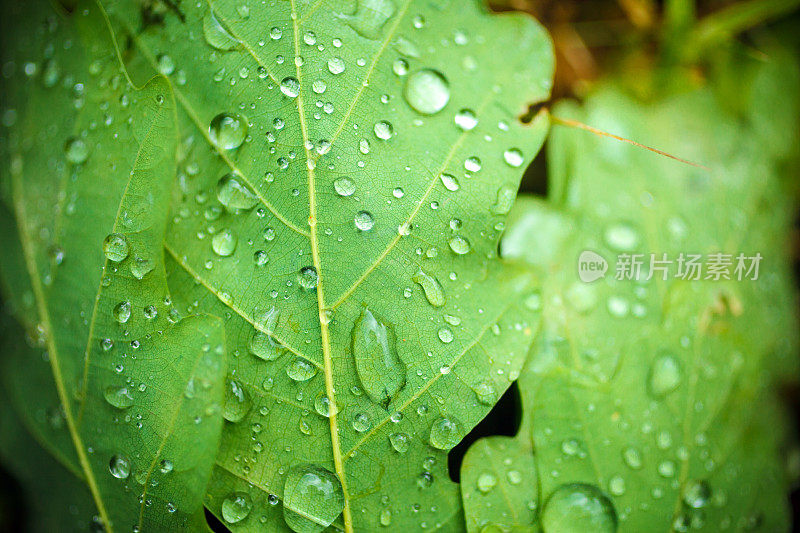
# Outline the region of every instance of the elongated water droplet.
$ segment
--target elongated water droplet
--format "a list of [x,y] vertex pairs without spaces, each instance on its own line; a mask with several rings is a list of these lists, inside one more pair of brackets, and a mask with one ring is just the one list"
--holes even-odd
[[263,320],[263,325],[267,332],[257,330],[250,339],[248,346],[250,353],[259,358],[266,361],[272,361],[276,359],[286,351],[286,347],[270,334],[274,332],[278,323],[280,315],[279,311],[273,306],[265,315]]
[[109,386],[104,390],[104,397],[110,405],[118,409],[127,409],[133,406],[134,401],[128,388],[127,387]]
[[345,501],[340,480],[335,474],[320,466],[314,465],[305,465],[291,469],[286,477],[284,489],[284,508],[283,513],[286,524],[296,532],[317,532],[331,525],[343,510]]
[[471,247],[470,242],[464,237],[456,235],[449,239],[448,243],[452,251],[458,255],[462,255],[466,254],[470,251]]
[[580,483],[561,485],[551,494],[542,512],[541,523],[543,530],[549,533],[582,533],[590,531],[596,533],[616,533],[618,522],[616,512],[612,503],[596,486]]
[[250,513],[253,506],[251,497],[247,493],[241,492],[235,492],[226,497],[223,501],[221,507],[221,511],[224,521],[230,524],[234,524],[243,521]]
[[232,229],[226,228],[215,234],[212,240],[212,248],[215,253],[220,256],[225,257],[232,255],[238,243],[238,239],[235,233]]
[[372,400],[385,408],[406,383],[406,370],[398,355],[396,348],[396,340],[394,330],[389,324],[377,318],[369,309],[364,308],[355,323],[351,333],[352,351],[360,384],[363,389]]
[[251,408],[252,403],[249,395],[239,382],[234,380],[229,379],[226,383],[225,398],[223,409],[223,418],[234,423],[238,422],[244,418]]
[[244,181],[241,177],[234,173],[229,173],[220,178],[217,184],[216,192],[218,200],[226,207],[232,210],[240,209],[245,210],[253,208],[258,202],[258,198],[256,194]]
[[443,450],[449,450],[457,445],[464,436],[463,428],[458,420],[452,417],[441,417],[435,420],[431,428],[429,443],[435,448]]
[[338,412],[338,408],[334,403],[330,401],[329,397],[325,393],[320,392],[317,396],[315,400],[315,409],[317,412],[319,414],[326,417],[330,417]]
[[241,43],[234,37],[222,26],[212,10],[210,8],[203,20],[203,31],[206,42],[212,47],[222,51],[228,51],[237,48]]
[[420,285],[429,303],[435,307],[441,307],[445,304],[446,300],[443,288],[436,278],[422,270],[420,270],[412,277],[412,281]]
[[658,398],[662,398],[677,388],[680,384],[682,372],[680,365],[676,359],[670,355],[662,355],[655,360],[650,368],[648,376],[648,390],[653,397]]
[[352,27],[355,31],[365,38],[374,40],[381,36],[383,25],[395,14],[396,8],[392,0],[359,0],[354,14],[344,17],[348,25]]
[[510,210],[513,204],[516,194],[516,189],[508,185],[504,185],[498,189],[495,204],[491,207],[491,211],[496,214],[507,214]]
[[107,259],[114,262],[120,262],[127,258],[130,250],[128,242],[124,235],[117,233],[113,233],[106,237],[103,244],[103,250]]
[[212,142],[217,146],[222,149],[230,150],[238,148],[244,142],[249,128],[247,120],[244,116],[238,114],[224,113],[220,113],[213,118],[209,126],[209,136]]
[[424,69],[413,73],[407,79],[404,90],[403,95],[408,104],[416,111],[425,115],[431,115],[440,111],[445,107],[449,100],[450,96],[449,84],[445,78],[440,72],[430,69]]
[[446,189],[453,192],[459,190],[460,186],[458,181],[456,177],[452,175],[447,173],[443,173],[440,177],[441,180]]

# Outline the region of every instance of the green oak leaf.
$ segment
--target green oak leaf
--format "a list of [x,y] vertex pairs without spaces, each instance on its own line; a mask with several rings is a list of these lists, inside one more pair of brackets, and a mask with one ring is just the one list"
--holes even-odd
[[[5,214],[17,218],[3,223],[3,238],[22,254],[3,259],[3,282],[19,318],[26,327],[29,345],[3,353],[2,385],[15,412],[3,416],[18,419],[53,458],[82,480],[93,501],[98,522],[108,531],[193,529],[204,523],[202,504],[222,429],[222,405],[226,367],[224,332],[220,319],[208,316],[181,317],[172,305],[166,281],[163,248],[177,146],[176,105],[166,79],[155,78],[139,89],[129,84],[103,10],[95,3],[81,3],[71,14],[57,11],[44,1],[3,6],[3,46],[5,118],[2,185]],[[79,516],[59,529],[74,529],[92,517]]]
[[[690,166],[623,143],[566,128],[554,131],[548,155],[551,200],[523,198],[514,209],[501,248],[502,256],[523,261],[545,272],[542,296],[543,334],[536,340],[519,381],[524,413],[522,427],[504,456],[495,451],[491,440],[474,443],[462,468],[465,512],[469,531],[514,530],[513,512],[520,505],[503,497],[500,486],[480,494],[480,473],[502,477],[507,469],[501,458],[516,463],[528,456],[537,466],[521,483],[536,486],[536,519],[524,525],[546,531],[622,531],[751,529],[776,531],[788,529],[788,487],[781,453],[786,422],[776,397],[779,384],[797,377],[796,291],[792,285],[787,243],[795,194],[786,184],[785,166],[792,152],[775,148],[796,145],[796,137],[765,149],[764,140],[779,135],[754,122],[760,113],[737,114],[723,108],[711,89],[695,89],[644,104],[611,86],[598,89],[583,106],[563,104],[553,112],[708,165],[710,170]],[[677,265],[666,276],[654,268],[648,281],[649,253],[675,260],[681,254],[731,253],[762,254],[758,280],[737,281],[731,265],[732,280],[689,280],[676,279]],[[608,261],[606,276],[587,283],[579,279],[578,258],[588,249]],[[646,253],[640,281],[615,279],[619,254]],[[741,88],[757,107],[763,80],[751,84],[744,77]],[[796,94],[785,98],[784,114],[796,111]]]
[[[204,502],[232,530],[320,531],[328,526],[367,531],[382,526],[454,530],[464,527],[458,487],[447,475],[447,453],[482,418],[519,373],[540,317],[530,298],[538,282],[528,270],[499,261],[496,247],[526,163],[536,156],[548,128],[547,115],[539,114],[529,126],[518,121],[530,105],[547,99],[554,69],[550,40],[540,25],[521,15],[489,15],[479,1],[411,0],[220,2],[142,2],[116,0],[73,8],[64,23],[78,20],[88,36],[104,35],[110,26],[128,74],[141,84],[153,78],[143,91],[122,93],[126,79],[81,81],[81,97],[97,99],[118,128],[129,110],[152,107],[151,92],[164,94],[158,109],[171,109],[174,94],[179,137],[174,158],[166,123],[146,148],[162,148],[163,167],[148,177],[161,187],[169,175],[173,192],[145,195],[155,210],[171,204],[164,239],[148,241],[155,269],[135,296],[164,301],[159,252],[164,249],[169,300],[180,315],[214,315],[223,320],[229,364],[221,415],[227,420]],[[27,245],[56,205],[74,206],[70,190],[17,186],[19,195],[50,194],[16,215],[24,247],[43,274],[34,271],[32,292],[46,304],[56,305],[49,293],[58,290],[60,305],[77,295],[62,284],[77,246],[58,229],[47,245]],[[115,204],[107,175],[132,166],[104,164],[104,118],[87,116],[99,106],[81,102],[83,111],[64,119],[54,138],[68,127],[89,131],[90,154],[78,165],[58,165],[65,185],[102,186],[91,225],[83,219],[84,267],[101,252],[93,233],[112,233],[99,219]],[[46,160],[11,156],[8,167],[23,160],[26,174],[41,175]],[[56,241],[64,255],[63,265],[38,257]],[[24,296],[11,299],[23,323],[29,318]],[[50,72],[46,48],[32,68]],[[18,265],[11,263],[4,279],[20,279]],[[55,272],[52,289],[39,279]],[[62,139],[37,150],[64,148]],[[157,321],[171,311],[159,305]],[[140,244],[129,234],[132,255]],[[27,117],[18,111],[17,130]]]

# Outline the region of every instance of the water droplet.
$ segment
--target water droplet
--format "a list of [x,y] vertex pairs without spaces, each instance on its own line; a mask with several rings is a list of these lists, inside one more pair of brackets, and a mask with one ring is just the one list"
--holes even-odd
[[131,273],[135,278],[139,280],[143,279],[146,275],[155,269],[155,262],[150,259],[138,257],[135,257],[130,264]]
[[164,459],[159,462],[159,471],[163,474],[167,474],[173,471],[174,467],[174,465],[171,460],[165,459]]
[[230,524],[234,524],[243,521],[250,513],[253,506],[251,497],[247,493],[241,492],[234,492],[226,497],[223,501],[221,507],[221,511],[224,521]]
[[446,300],[443,288],[436,278],[422,270],[419,270],[416,274],[411,277],[412,281],[420,285],[429,303],[435,307],[441,307],[445,304]]
[[346,177],[342,177],[334,180],[334,188],[336,192],[339,196],[346,197],[350,196],[355,193],[356,188],[355,184],[350,178]]
[[461,109],[455,116],[455,122],[456,126],[465,131],[470,131],[476,127],[478,123],[478,119],[476,114],[472,110],[468,109]]
[[609,481],[608,487],[611,494],[616,496],[620,496],[625,493],[626,487],[624,479],[620,476],[613,476]]
[[385,121],[378,121],[374,126],[374,133],[379,139],[386,140],[390,139],[393,134],[393,126],[389,122]]
[[113,315],[116,321],[121,324],[126,323],[129,319],[131,315],[131,303],[127,301],[118,303],[113,310]]
[[629,223],[623,222],[609,225],[605,230],[604,235],[604,239],[607,245],[614,250],[619,251],[633,251],[639,241],[639,235],[635,228]]
[[497,477],[490,473],[483,473],[478,477],[476,485],[479,491],[485,494],[489,493],[497,484]]
[[204,36],[208,44],[214,48],[223,51],[233,50],[239,46],[240,42],[229,33],[220,23],[213,11],[210,8],[203,20],[203,28]]
[[680,365],[676,359],[670,355],[662,355],[655,360],[650,368],[648,376],[648,390],[653,397],[658,398],[662,398],[677,388],[680,384],[682,373]]
[[246,118],[242,115],[227,113],[220,113],[213,118],[209,126],[209,136],[212,142],[221,149],[229,150],[238,148],[244,141],[247,135],[248,129],[248,123]]
[[476,157],[472,156],[466,159],[464,163],[465,169],[470,172],[479,172],[482,168],[482,163],[480,159]]
[[233,210],[239,209],[248,210],[254,207],[258,202],[258,198],[256,194],[244,181],[241,177],[234,173],[228,173],[218,180],[216,191],[218,200],[226,207]]
[[361,231],[368,231],[372,229],[375,223],[374,217],[367,211],[359,211],[354,217],[354,223],[357,229]]
[[118,479],[127,479],[131,473],[131,465],[129,460],[126,456],[119,454],[114,454],[109,461],[109,470],[112,476]]
[[474,390],[478,400],[481,404],[489,406],[494,405],[498,400],[498,394],[492,382],[485,380],[477,385]]
[[449,450],[458,444],[463,437],[463,429],[459,421],[452,417],[440,417],[432,424],[429,442],[435,448],[443,450]]
[[343,60],[339,57],[334,57],[329,59],[327,63],[330,72],[335,75],[341,74],[345,69],[345,64]]
[[580,483],[561,485],[550,496],[542,511],[541,522],[543,530],[549,533],[580,533],[590,531],[594,533],[614,533],[617,529],[617,516],[612,502],[596,486]]
[[292,380],[300,382],[309,380],[317,374],[318,370],[317,366],[316,366],[308,360],[297,355],[286,368],[286,373]]
[[335,474],[317,465],[305,465],[291,469],[286,478],[284,489],[284,519],[287,525],[296,532],[304,532],[319,531],[330,526],[343,510],[345,501],[340,480]]
[[623,459],[626,465],[635,470],[641,469],[642,465],[642,460],[641,453],[637,449],[632,447],[627,447],[623,452]]
[[445,107],[449,100],[450,96],[449,84],[445,78],[440,72],[430,69],[425,69],[415,72],[407,78],[403,94],[404,97],[410,106],[416,111],[425,115],[431,115],[440,111]]
[[390,0],[359,0],[354,14],[349,16],[344,17],[347,23],[358,33],[365,38],[373,40],[377,39],[381,34],[383,27],[386,23],[395,13],[396,9],[394,3]]
[[454,192],[459,190],[460,186],[458,181],[455,176],[451,175],[452,174],[443,173],[440,177],[441,180],[446,189]]
[[698,509],[706,506],[711,496],[711,491],[709,485],[704,481],[689,480],[685,485],[682,492],[682,498],[685,504],[691,508]]
[[452,251],[458,255],[462,255],[466,254],[470,251],[471,247],[470,242],[464,237],[456,235],[449,239],[448,243]]
[[285,95],[291,98],[295,98],[299,95],[300,91],[300,84],[297,78],[291,77],[286,77],[281,81],[280,88],[281,92]]
[[65,156],[68,161],[73,164],[81,164],[87,160],[89,153],[88,145],[80,138],[72,137],[66,141],[64,148],[65,152]]
[[362,413],[357,413],[353,418],[352,422],[352,426],[354,430],[361,433],[366,431],[371,428],[371,422],[369,418],[366,414]]
[[307,290],[315,290],[317,286],[319,279],[318,274],[315,268],[310,266],[307,266],[300,269],[298,277],[298,281],[301,287]]
[[125,236],[118,233],[113,233],[106,237],[103,244],[103,250],[107,259],[113,262],[120,262],[127,258],[129,254],[129,245]]
[[235,233],[232,229],[226,228],[215,234],[212,240],[212,248],[215,253],[220,256],[225,257],[232,255],[238,243],[238,239]]
[[439,339],[444,343],[451,343],[454,337],[452,331],[447,327],[439,329],[438,334]]
[[157,70],[165,76],[169,76],[174,72],[175,66],[173,59],[169,55],[165,54],[160,54],[157,58]]
[[364,308],[355,323],[351,333],[352,350],[358,376],[361,387],[373,401],[386,408],[394,397],[406,383],[406,376],[405,367],[399,358],[395,344],[396,340],[394,330],[389,324],[375,316],[368,308]]
[[396,75],[401,76],[405,76],[408,72],[409,66],[407,61],[402,58],[397,58],[393,63],[393,71]]
[[389,438],[392,448],[396,451],[401,454],[406,452],[410,446],[410,438],[408,434],[400,432],[401,433],[394,433],[390,434]]
[[109,386],[104,390],[104,398],[110,405],[120,410],[127,409],[133,406],[134,401],[127,387]]
[[524,160],[522,152],[517,148],[512,148],[504,151],[504,159],[507,164],[513,167],[519,167],[523,164]]
[[325,417],[329,417],[337,413],[338,409],[336,405],[332,403],[326,394],[320,392],[317,396],[315,400],[315,409],[317,413]]
[[433,485],[434,479],[433,475],[429,472],[425,471],[420,474],[417,479],[417,484],[420,488],[425,489],[429,488]]
[[223,409],[223,418],[231,422],[236,423],[243,419],[250,409],[252,405],[249,395],[239,382],[234,380],[229,379],[226,383],[225,398]]
[[387,527],[391,525],[392,517],[391,511],[388,509],[384,509],[379,516],[379,521],[382,526]]
[[508,213],[513,205],[516,194],[516,189],[508,185],[504,185],[498,189],[495,203],[491,208],[491,213],[502,215]]

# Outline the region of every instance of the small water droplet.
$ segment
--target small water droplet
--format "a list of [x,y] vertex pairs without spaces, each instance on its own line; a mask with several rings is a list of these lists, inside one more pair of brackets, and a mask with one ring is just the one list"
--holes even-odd
[[317,286],[319,279],[318,273],[314,267],[310,266],[307,266],[300,269],[298,276],[298,281],[301,287],[306,290],[315,290]]
[[238,422],[244,418],[251,408],[252,403],[249,395],[239,382],[230,379],[226,381],[225,398],[223,409],[223,418],[234,423]]
[[212,240],[212,248],[215,253],[220,256],[225,257],[232,255],[236,248],[238,241],[236,234],[232,229],[226,228],[215,234]]
[[512,148],[504,151],[504,159],[507,164],[513,167],[519,167],[523,164],[524,160],[522,152],[517,148]]
[[389,122],[385,121],[378,121],[374,126],[374,133],[379,139],[386,140],[390,139],[393,134],[393,126]]
[[118,233],[113,233],[106,237],[103,244],[103,250],[107,259],[113,262],[120,262],[127,258],[129,254],[129,245],[125,236]]
[[470,131],[476,127],[478,123],[478,119],[476,114],[470,109],[462,109],[455,115],[455,119],[454,119],[456,126],[464,131]]
[[131,466],[130,461],[126,456],[119,454],[115,454],[110,458],[109,465],[109,470],[112,476],[118,479],[127,479],[131,473]]
[[225,175],[218,181],[216,191],[218,200],[227,208],[233,210],[248,210],[254,207],[258,202],[258,198],[255,192],[244,182],[243,178],[232,172]]
[[662,355],[657,358],[651,366],[648,375],[648,390],[651,395],[656,398],[662,398],[677,388],[680,384],[682,372],[679,362],[672,355]]
[[392,448],[399,453],[405,453],[408,449],[410,445],[410,439],[409,435],[405,433],[400,432],[390,434],[389,438]]
[[291,98],[295,98],[299,95],[300,91],[300,84],[297,78],[291,77],[286,77],[281,81],[280,88],[281,92],[285,95]]
[[367,211],[359,211],[354,217],[354,223],[357,229],[361,231],[368,231],[372,229],[375,223],[375,220],[371,213]]
[[112,406],[121,410],[127,409],[133,406],[134,401],[132,395],[127,387],[109,386],[104,390],[104,399]]
[[470,242],[464,237],[457,235],[455,235],[448,240],[448,244],[453,252],[459,255],[463,255],[468,253],[471,248]]
[[243,521],[250,513],[253,506],[251,497],[247,493],[241,492],[234,492],[224,499],[221,506],[221,511],[224,521],[230,524],[234,524]]
[[491,473],[483,473],[478,477],[476,485],[479,491],[485,494],[489,493],[497,484],[497,480],[496,476]]
[[348,197],[355,193],[356,188],[355,184],[350,178],[346,177],[342,177],[334,180],[334,188],[336,192],[339,196]]
[[65,156],[68,161],[73,164],[81,164],[87,160],[89,153],[88,145],[80,138],[72,137],[66,141],[64,148],[65,152]]
[[300,382],[309,380],[317,374],[318,368],[310,361],[297,355],[289,364],[286,368],[286,373],[292,380]]
[[440,177],[443,184],[447,190],[455,192],[455,191],[459,190],[460,186],[458,181],[456,177],[452,175],[447,173],[443,173]]

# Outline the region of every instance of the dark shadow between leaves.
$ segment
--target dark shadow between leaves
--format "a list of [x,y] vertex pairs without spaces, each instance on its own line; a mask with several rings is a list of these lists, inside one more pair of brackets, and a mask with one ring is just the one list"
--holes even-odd
[[454,448],[448,453],[448,471],[450,479],[456,483],[460,482],[460,469],[465,455],[470,446],[480,438],[492,436],[514,436],[518,433],[522,417],[522,407],[521,398],[517,382],[514,382],[508,389],[484,419]]

